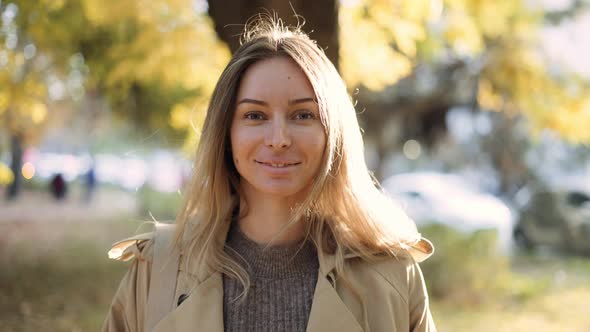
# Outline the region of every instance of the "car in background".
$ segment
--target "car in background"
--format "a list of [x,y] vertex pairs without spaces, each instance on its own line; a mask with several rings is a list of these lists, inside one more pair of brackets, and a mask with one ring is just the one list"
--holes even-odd
[[529,249],[542,246],[573,252],[590,254],[590,183],[579,182],[575,183],[563,184],[553,188],[523,188],[517,196],[520,207],[520,214],[513,232],[515,242],[522,247]]
[[432,223],[439,223],[464,233],[472,233],[479,230],[496,230],[500,252],[508,252],[512,245],[512,237],[513,219],[511,211],[506,204],[496,197],[480,190],[459,175],[433,172],[417,172],[394,175],[382,182],[383,190],[400,203],[407,213],[416,223],[419,228]]

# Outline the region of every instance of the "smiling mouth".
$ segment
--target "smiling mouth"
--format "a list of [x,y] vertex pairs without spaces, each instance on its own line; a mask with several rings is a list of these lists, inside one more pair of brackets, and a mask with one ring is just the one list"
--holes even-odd
[[300,162],[294,163],[290,163],[280,162],[276,163],[272,162],[261,162],[256,160],[256,163],[276,168],[283,168],[300,164]]

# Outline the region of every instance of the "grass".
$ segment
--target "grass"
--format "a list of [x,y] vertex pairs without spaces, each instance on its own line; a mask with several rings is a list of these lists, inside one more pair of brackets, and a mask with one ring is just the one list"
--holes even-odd
[[549,252],[529,253],[521,253],[509,258],[498,254],[495,248],[496,239],[493,233],[485,232],[478,232],[471,234],[462,234],[439,225],[435,225],[421,231],[436,244],[437,250],[434,256],[422,264],[432,301],[432,309],[439,331],[544,331],[590,331],[590,317],[587,313],[586,302],[590,295],[590,259],[586,257],[564,256]]
[[75,225],[70,223],[58,225],[54,224],[48,225],[44,224],[30,225],[35,228],[47,228],[44,233],[57,227],[62,229],[60,236],[50,236],[51,240],[37,242],[33,247],[30,242],[39,237],[35,232],[28,233],[30,237],[24,236],[18,241],[12,242],[9,248],[4,249],[0,258],[0,324],[4,332],[17,331],[94,331],[99,330],[119,281],[127,269],[127,264],[108,260],[105,253],[115,238],[121,238],[132,234],[137,226],[135,222],[117,223],[93,222]]
[[477,305],[467,306],[462,303],[435,300],[432,307],[440,331],[478,331],[482,332],[523,331],[550,331],[581,332],[590,331],[590,316],[587,309],[587,300],[590,296],[590,260],[586,257],[547,255],[520,254],[511,259],[510,270],[510,278],[503,283],[504,289],[499,293],[485,294],[494,300]]
[[176,212],[180,210],[182,202],[182,196],[177,192],[167,193],[159,192],[146,185],[141,188],[138,193],[138,199],[140,203],[139,210],[140,215],[146,218],[150,218],[152,217],[159,221],[175,220]]
[[439,332],[452,331],[477,331],[481,332],[524,331],[550,331],[581,332],[590,330],[590,319],[587,308],[587,300],[590,296],[590,287],[575,287],[541,294],[524,302],[502,302],[482,307],[458,307],[444,303],[434,302],[432,308]]
[[10,260],[4,262],[0,278],[2,296],[0,302],[0,316],[4,331],[93,331],[98,330],[112,297],[112,293],[125,270],[125,265],[107,262],[104,254],[99,254],[101,250],[81,243],[71,243],[60,252],[55,252],[43,257],[29,258],[22,260]]

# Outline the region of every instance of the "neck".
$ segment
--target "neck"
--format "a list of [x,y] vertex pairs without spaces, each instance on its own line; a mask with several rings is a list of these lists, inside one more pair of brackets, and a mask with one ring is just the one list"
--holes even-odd
[[241,200],[240,207],[246,205],[247,214],[243,214],[242,208],[240,208],[240,217],[238,221],[240,228],[248,238],[260,244],[281,245],[287,245],[296,243],[303,239],[304,235],[304,225],[300,221],[288,226],[294,205],[292,201],[269,195],[262,196],[256,194],[256,199],[249,199],[246,197]]

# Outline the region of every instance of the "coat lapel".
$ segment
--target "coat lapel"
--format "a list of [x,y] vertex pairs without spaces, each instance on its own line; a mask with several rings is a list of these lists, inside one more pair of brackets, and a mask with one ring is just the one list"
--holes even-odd
[[[192,331],[223,332],[223,283],[221,273],[209,271],[205,264],[194,264],[195,269],[191,274],[198,276],[198,280],[203,280],[191,293],[188,298],[155,326],[153,332],[186,331]],[[317,282],[306,332],[351,332],[364,331],[354,315],[342,300],[336,290],[328,280],[328,276],[335,268],[335,256],[328,254],[318,256],[320,265]],[[428,240],[423,239],[411,246],[410,253],[419,262],[423,260],[432,254],[433,248]],[[346,254],[343,259],[356,258],[356,254]]]
[[189,331],[223,332],[223,285],[222,278],[220,273],[214,273],[193,290],[185,301],[157,324],[153,331],[154,332]]
[[[160,321],[152,332],[185,331],[223,332],[223,285],[221,273],[214,273],[195,288],[183,303]],[[357,320],[344,303],[325,275],[320,269],[313,300],[307,330],[309,332],[328,332],[332,331],[343,332],[363,331]]]
[[307,328],[307,332],[343,332],[364,331],[357,320],[341,299],[337,292],[325,276],[320,272],[317,283]]

